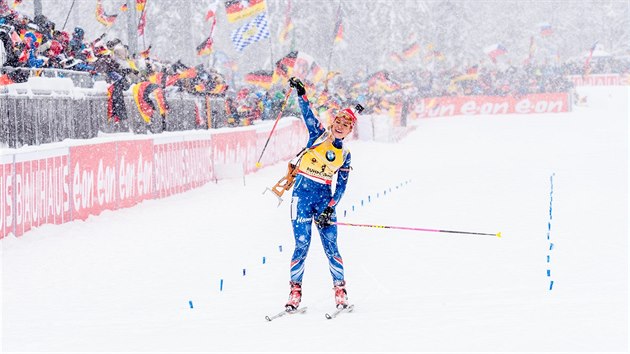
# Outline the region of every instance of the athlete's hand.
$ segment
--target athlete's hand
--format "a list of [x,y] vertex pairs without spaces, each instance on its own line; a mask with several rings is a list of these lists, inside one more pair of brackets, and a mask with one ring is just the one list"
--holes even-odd
[[318,216],[316,220],[316,224],[321,228],[332,225],[332,219],[334,212],[334,208],[330,206],[329,206]]
[[304,85],[299,78],[292,77],[289,79],[289,83],[290,87],[292,87],[296,88],[296,93],[297,91],[298,96],[302,96],[306,94],[305,88]]

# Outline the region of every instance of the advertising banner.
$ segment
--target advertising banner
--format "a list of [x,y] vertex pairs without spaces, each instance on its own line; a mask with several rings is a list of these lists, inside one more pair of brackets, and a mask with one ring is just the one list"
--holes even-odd
[[212,171],[212,139],[201,139],[189,140],[182,137],[167,137],[163,138],[156,138],[153,145],[155,170],[155,188],[156,196],[160,198],[183,192],[202,185],[209,181],[213,178]]
[[0,240],[13,231],[14,225],[14,209],[13,176],[13,163],[14,155],[0,155]]
[[70,147],[71,172],[71,202],[73,213],[73,219],[85,220],[90,215],[97,215],[106,209],[115,210],[117,206],[117,185],[116,142],[104,143]]
[[256,143],[256,131],[252,129],[249,130],[220,133],[213,135],[212,144],[212,150],[213,152],[212,159],[215,164],[228,164],[243,163],[245,174],[254,171],[257,158],[256,154],[257,150]]
[[499,96],[453,96],[429,98],[424,98],[418,101],[416,106],[415,113],[418,118],[424,118],[454,116],[465,115],[463,116],[478,115],[513,114],[529,114],[552,113],[568,112],[571,108],[569,98],[567,93],[547,93],[543,94],[532,94],[523,96],[518,98],[510,96],[503,97]]
[[106,177],[106,190],[110,191],[109,181],[116,182],[116,197],[118,201],[117,208],[123,208],[130,207],[146,199],[153,199],[154,192],[153,159],[153,140],[134,140],[117,142],[117,169],[115,178]]
[[[11,219],[15,226],[14,231],[16,236],[20,236],[35,227],[48,223],[62,223],[70,218],[69,189],[69,169],[67,164],[68,148],[16,154],[13,167],[13,174],[7,181],[6,185],[13,194]],[[7,171],[6,165],[3,170]]]

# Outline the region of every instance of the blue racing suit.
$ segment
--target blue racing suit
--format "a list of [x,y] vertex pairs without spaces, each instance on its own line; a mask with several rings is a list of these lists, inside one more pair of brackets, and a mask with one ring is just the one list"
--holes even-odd
[[[350,168],[351,156],[349,151],[343,148],[342,139],[336,139],[319,121],[311,111],[307,97],[298,97],[299,104],[305,124],[309,133],[309,138],[305,151],[297,165],[298,170],[292,195],[291,208],[291,217],[295,241],[295,248],[291,262],[291,282],[302,283],[304,271],[304,264],[310,244],[313,220],[317,218],[327,206],[335,207],[341,198],[346,188]],[[317,226],[325,253],[329,261],[329,268],[335,285],[344,284],[344,273],[343,262],[337,246],[337,225],[333,224],[323,227]],[[332,191],[333,176],[336,172],[337,176],[334,195]],[[331,222],[336,222],[336,213],[333,213]]]

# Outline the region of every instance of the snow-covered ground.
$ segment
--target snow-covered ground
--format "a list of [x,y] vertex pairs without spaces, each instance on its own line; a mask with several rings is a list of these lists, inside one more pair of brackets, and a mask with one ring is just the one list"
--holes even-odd
[[346,194],[338,209],[339,221],[492,233],[503,232],[501,237],[350,227],[339,227],[339,242],[346,269],[349,297],[357,309],[330,321],[323,316],[334,308],[332,284],[321,243],[314,237],[306,267],[303,303],[308,312],[268,322],[263,317],[280,311],[288,295],[289,261],[293,246],[288,198],[279,208],[273,195],[260,193],[285,173],[285,163],[267,166],[243,180],[225,180],[182,194],[62,225],[45,225],[19,238],[7,237],[2,242],[2,352],[277,352],[628,352],[628,88],[579,88],[589,96],[589,107],[575,107],[571,114],[484,116],[427,119],[415,122],[417,129],[398,144],[352,141],[353,169]]

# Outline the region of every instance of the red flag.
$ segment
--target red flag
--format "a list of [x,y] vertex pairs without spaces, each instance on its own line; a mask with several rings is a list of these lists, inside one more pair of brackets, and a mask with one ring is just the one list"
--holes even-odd
[[140,19],[138,26],[138,34],[139,36],[143,36],[144,34],[144,29],[146,25],[146,11],[142,11]]

